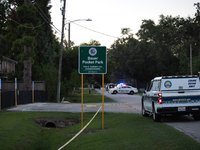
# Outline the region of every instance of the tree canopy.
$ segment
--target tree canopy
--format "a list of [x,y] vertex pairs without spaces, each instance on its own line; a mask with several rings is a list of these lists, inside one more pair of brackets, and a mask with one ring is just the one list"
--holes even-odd
[[170,75],[190,74],[190,45],[192,46],[193,60],[193,74],[197,74],[200,69],[199,61],[200,53],[200,43],[199,45],[200,37],[200,19],[200,14],[199,12],[200,4],[198,3],[193,5],[197,7],[197,11],[192,19],[191,17],[183,18],[179,16],[176,17],[160,15],[160,19],[157,25],[152,19],[147,20],[143,20],[139,30],[136,34],[137,39],[130,33],[130,29],[126,28],[122,29],[122,37],[118,39],[112,44],[111,48],[108,52],[109,57],[114,61],[116,65],[116,69],[114,75],[117,78],[124,78],[130,81],[130,79],[136,79],[143,82],[147,82],[155,76]]
[[[194,16],[185,18],[178,16],[174,17],[161,15],[157,24],[152,19],[144,20],[142,22],[140,28],[136,34],[132,34],[130,28],[123,28],[121,31],[121,37],[116,40],[107,51],[107,73],[105,76],[105,82],[116,82],[120,79],[124,79],[128,82],[137,80],[141,82],[146,83],[155,76],[170,75],[190,74],[190,47],[192,47],[193,59],[193,74],[197,74],[200,70],[200,16],[200,3],[197,3],[193,6],[196,7],[196,12]],[[52,28],[50,10],[51,9],[50,0],[4,0],[0,2],[0,47],[1,51],[0,56],[6,56],[19,62],[16,66],[16,72],[9,75],[9,79],[12,80],[16,77],[20,80],[25,79],[22,77],[27,75],[23,71],[24,66],[31,69],[32,76],[30,77],[32,81],[41,80],[45,81],[46,88],[49,92],[49,96],[52,101],[56,100],[56,93],[58,70],[58,63],[60,47],[60,43]],[[68,41],[64,40],[61,86],[61,97],[72,91],[73,87],[80,87],[80,76],[78,72],[78,48],[72,40],[70,49],[66,46]],[[84,82],[90,84],[101,83],[101,75],[84,75]],[[87,43],[83,43],[80,45],[91,46],[101,46],[100,42],[93,39]],[[23,61],[30,60],[27,62]]]

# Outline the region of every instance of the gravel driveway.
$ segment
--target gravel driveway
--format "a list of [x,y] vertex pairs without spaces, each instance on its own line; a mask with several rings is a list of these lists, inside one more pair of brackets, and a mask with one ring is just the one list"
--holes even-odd
[[[141,97],[137,95],[131,95],[121,94],[115,95],[111,94],[106,91],[105,90],[104,95],[110,98],[115,100],[116,102],[109,103],[105,103],[104,106],[104,112],[126,113],[139,113],[141,112],[141,108],[140,101]],[[79,103],[32,103],[24,105],[19,105],[16,107],[9,109],[6,110],[8,111],[37,111],[44,112],[42,111],[62,112],[81,112],[81,104]],[[83,110],[85,112],[96,112],[99,108],[101,104],[102,103],[85,103],[87,104],[82,104],[84,105]],[[100,90],[96,90],[97,92],[102,93],[102,91]],[[93,106],[98,105],[95,107]],[[123,99],[125,98],[126,100]],[[118,104],[120,103],[121,105]]]

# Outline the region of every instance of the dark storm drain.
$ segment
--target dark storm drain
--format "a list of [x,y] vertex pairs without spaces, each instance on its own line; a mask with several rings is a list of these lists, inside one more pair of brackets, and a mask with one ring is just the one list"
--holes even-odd
[[62,128],[75,125],[79,123],[79,120],[77,119],[62,119],[46,118],[36,118],[34,121],[35,123],[43,127],[50,128]]
[[56,128],[56,124],[53,122],[47,122],[45,125],[45,127],[50,128]]

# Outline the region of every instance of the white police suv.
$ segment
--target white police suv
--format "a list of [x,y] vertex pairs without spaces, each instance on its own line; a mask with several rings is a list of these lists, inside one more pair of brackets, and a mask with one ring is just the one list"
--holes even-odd
[[180,76],[167,76],[157,77],[153,79],[152,79],[147,88],[143,94],[141,102],[142,102],[142,115],[144,116],[153,115],[153,120],[156,121],[161,121],[161,117],[162,115],[171,114],[183,114],[181,115],[189,114],[193,115],[194,120],[200,120],[200,84],[199,77],[196,75],[182,75]]
[[129,94],[133,95],[134,93],[138,93],[138,89],[131,86],[128,86],[124,84],[118,84],[117,87],[109,89],[109,91],[108,92],[112,94],[122,93],[125,94]]

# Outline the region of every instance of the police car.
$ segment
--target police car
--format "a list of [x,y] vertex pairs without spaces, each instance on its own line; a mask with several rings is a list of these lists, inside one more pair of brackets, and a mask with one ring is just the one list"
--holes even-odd
[[108,92],[112,94],[122,93],[125,94],[129,94],[133,95],[134,93],[138,93],[138,89],[131,86],[127,86],[126,84],[118,84],[117,87],[109,89],[109,91]]
[[142,104],[142,115],[144,116],[148,116],[152,115],[154,121],[161,121],[161,117],[162,115],[171,114],[179,114],[184,115],[188,114],[193,116],[194,120],[200,120],[200,84],[199,77],[196,75],[183,75],[181,76],[167,76],[157,77],[153,79],[152,79],[147,88],[143,94],[141,102]]

